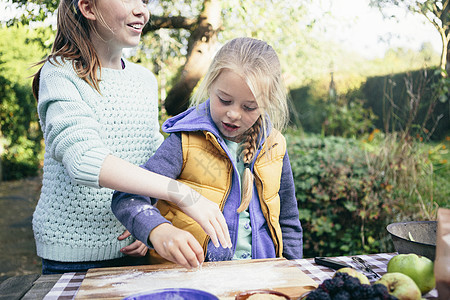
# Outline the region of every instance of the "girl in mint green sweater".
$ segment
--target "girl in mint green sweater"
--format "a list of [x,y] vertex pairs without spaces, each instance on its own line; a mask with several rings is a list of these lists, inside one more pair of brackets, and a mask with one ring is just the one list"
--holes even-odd
[[[227,226],[218,206],[186,186],[170,179],[143,169],[137,166],[147,161],[149,153],[153,153],[163,140],[159,130],[157,85],[155,77],[150,71],[121,57],[123,48],[134,47],[139,43],[142,30],[150,17],[145,1],[135,0],[61,0],[58,9],[58,21],[56,37],[51,54],[43,62],[33,81],[33,92],[38,102],[38,112],[46,146],[43,172],[43,183],[40,198],[33,216],[33,227],[38,255],[43,259],[43,274],[83,271],[91,268],[139,264],[143,262],[132,258],[146,255],[148,248],[131,236],[114,216],[110,207],[113,190],[165,199],[184,205],[184,211],[198,222],[217,245],[231,246]],[[149,206],[143,208],[139,217],[149,219],[154,224],[152,232],[148,232],[148,245],[158,245],[159,254],[169,260],[187,267],[195,267],[203,262],[203,249],[189,232],[173,227]]]

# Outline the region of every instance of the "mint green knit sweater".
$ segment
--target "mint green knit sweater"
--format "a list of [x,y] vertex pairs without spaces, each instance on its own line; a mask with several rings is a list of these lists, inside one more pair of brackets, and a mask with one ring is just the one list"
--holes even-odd
[[110,207],[112,190],[99,187],[99,173],[101,165],[108,154],[112,154],[137,165],[145,163],[164,139],[159,132],[157,82],[153,74],[145,68],[124,60],[125,66],[124,70],[102,69],[100,86],[101,95],[84,81],[77,76],[70,61],[66,62],[61,66],[45,63],[41,71],[38,108],[38,112],[45,141],[45,151],[43,172],[43,184],[39,201],[33,216],[33,227],[38,255],[46,259],[69,262],[108,260],[123,256],[119,250],[132,242],[131,237],[121,242],[116,239],[125,229],[112,213]]

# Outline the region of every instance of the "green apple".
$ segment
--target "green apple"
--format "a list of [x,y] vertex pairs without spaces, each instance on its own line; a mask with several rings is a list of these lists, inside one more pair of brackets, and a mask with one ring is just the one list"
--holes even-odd
[[382,284],[386,286],[389,293],[390,294],[396,297],[400,300],[421,300],[421,293],[415,282],[408,276],[402,273],[396,272],[392,273],[387,273],[385,274],[373,284]]
[[336,271],[336,273],[340,272],[341,273],[346,273],[355,278],[359,279],[360,283],[363,284],[370,284],[369,279],[363,274],[352,268],[348,267],[344,267]]
[[431,260],[426,257],[411,253],[412,254],[399,254],[395,256],[388,262],[387,269],[387,273],[395,272],[399,272],[409,276],[412,280],[413,279],[419,288],[422,294],[424,294],[430,291],[435,287],[434,264]]

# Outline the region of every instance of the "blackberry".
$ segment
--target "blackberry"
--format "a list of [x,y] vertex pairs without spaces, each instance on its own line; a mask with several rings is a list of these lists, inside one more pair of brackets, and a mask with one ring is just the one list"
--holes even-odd
[[[332,279],[335,285],[335,288],[338,289],[342,289],[344,287],[345,283],[345,279],[344,278],[346,277],[337,276],[339,277],[335,277]],[[339,274],[338,272],[337,274]]]
[[387,288],[387,287],[381,284],[374,284],[373,286],[372,284],[373,295],[376,296],[380,297],[382,299],[387,299],[387,298],[389,295]]
[[341,278],[345,280],[345,279],[349,277],[349,274],[344,272],[337,272],[335,273],[333,278]]
[[373,295],[377,297],[378,297],[383,300],[391,300],[398,299],[394,296],[389,294],[387,287],[381,284],[374,284],[372,285]]
[[307,300],[331,300],[331,298],[328,293],[320,288],[318,288],[309,293],[306,299]]
[[331,298],[334,300],[350,300],[352,299],[351,295],[348,291],[344,290],[340,290]]
[[356,299],[372,299],[374,296],[374,292],[372,286],[367,284],[363,284],[360,288],[358,292],[359,292],[358,294],[354,293],[352,293],[352,297],[353,297]]
[[360,288],[361,284],[359,280],[359,279],[350,276],[344,280],[344,286],[345,290],[350,291],[352,291]]
[[398,300],[397,298],[389,294],[388,290],[384,285],[378,284],[368,285],[370,284],[361,284],[358,279],[345,273],[337,272],[333,278],[324,280],[318,287],[317,289],[309,293],[306,299],[309,300],[314,300],[318,299],[323,300],[393,300]]
[[335,294],[339,289],[339,288],[336,283],[337,283],[337,280],[331,279],[325,279],[320,286],[320,288],[327,292],[331,295]]

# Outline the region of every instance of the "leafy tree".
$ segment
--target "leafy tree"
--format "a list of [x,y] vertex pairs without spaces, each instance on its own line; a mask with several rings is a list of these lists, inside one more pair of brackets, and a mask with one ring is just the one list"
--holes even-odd
[[441,54],[440,67],[444,74],[450,74],[450,0],[371,0],[371,5],[379,7],[382,11],[396,6],[408,9],[410,11],[423,15],[436,29],[439,33],[442,41],[442,50]]
[[[311,60],[307,60],[308,54],[298,49],[307,49],[306,44],[315,50],[319,47],[313,38],[306,36],[309,26],[313,21],[306,22],[305,17],[307,13],[306,6],[311,0],[301,2],[277,0],[270,1],[256,0],[230,0],[226,1],[212,0],[193,0],[191,1],[152,1],[149,8],[151,13],[151,20],[144,29],[144,43],[138,53],[154,53],[153,64],[159,60],[159,66],[162,62],[166,68],[166,62],[157,57],[162,56],[171,63],[175,62],[173,56],[182,54],[185,58],[171,84],[172,88],[167,94],[164,101],[167,112],[172,115],[182,111],[187,107],[190,95],[198,82],[205,73],[213,55],[217,49],[220,42],[236,36],[243,35],[264,39],[273,45],[282,55],[292,57],[289,61],[293,63],[293,69],[302,62],[312,64]],[[40,0],[27,1],[23,0],[12,0],[14,6],[25,10],[24,15],[18,20],[12,20],[8,23],[21,22],[26,24],[42,21],[54,13],[57,7],[58,1]],[[294,63],[294,57],[302,57]],[[161,30],[166,30],[161,38]]]
[[8,28],[0,27],[0,125],[1,131],[0,138],[1,160],[3,161],[4,179],[20,178],[24,175],[32,175],[36,173],[40,157],[42,134],[39,128],[36,110],[36,103],[31,92],[31,76],[33,72],[29,67],[35,62],[41,59],[45,53],[43,41],[50,39],[51,31],[42,29],[31,31],[22,25]]

